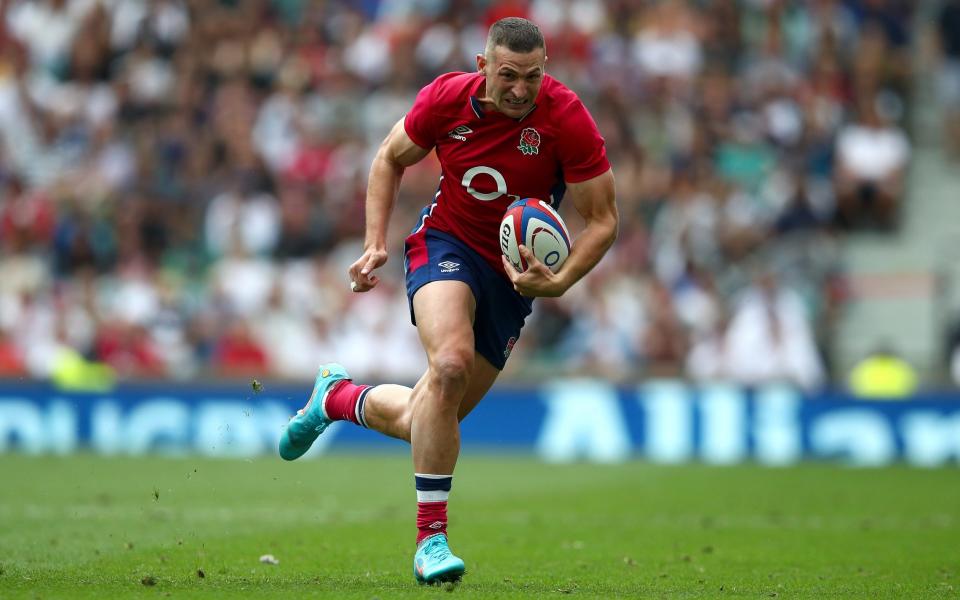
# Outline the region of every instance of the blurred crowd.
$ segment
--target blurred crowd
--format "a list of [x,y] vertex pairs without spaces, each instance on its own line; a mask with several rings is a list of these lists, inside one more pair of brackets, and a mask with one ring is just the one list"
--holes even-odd
[[[0,376],[49,378],[65,356],[107,364],[122,378],[272,377],[310,380],[320,362],[337,359],[358,379],[413,382],[425,367],[402,287],[402,240],[436,188],[439,171],[433,157],[407,171],[391,230],[391,258],[376,291],[351,295],[345,268],[361,254],[365,183],[372,155],[392,124],[406,112],[419,88],[444,71],[473,69],[490,23],[504,16],[527,16],[539,24],[547,38],[548,72],[578,92],[598,122],[616,175],[622,224],[619,242],[596,270],[561,299],[539,300],[506,372],[517,380],[552,373],[588,373],[621,380],[670,375],[755,383],[780,379],[813,388],[829,381],[828,335],[845,295],[837,242],[850,229],[895,230],[910,147],[902,122],[909,103],[911,2],[892,0],[612,0],[0,0]],[[579,221],[568,205],[562,211],[575,232]]]

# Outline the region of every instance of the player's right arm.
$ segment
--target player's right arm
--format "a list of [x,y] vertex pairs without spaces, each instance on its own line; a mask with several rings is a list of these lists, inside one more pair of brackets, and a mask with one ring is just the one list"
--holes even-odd
[[409,137],[404,127],[404,119],[400,119],[394,126],[382,143],[372,163],[369,175],[366,198],[366,221],[364,253],[349,269],[353,292],[365,292],[376,286],[380,279],[372,272],[387,262],[386,241],[389,221],[397,196],[401,179],[405,168],[422,160],[431,151],[418,145]]

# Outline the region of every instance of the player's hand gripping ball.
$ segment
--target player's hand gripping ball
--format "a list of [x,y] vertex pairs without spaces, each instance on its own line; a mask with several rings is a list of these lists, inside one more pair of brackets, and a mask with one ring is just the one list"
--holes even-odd
[[518,271],[523,272],[528,268],[527,262],[519,252],[519,245],[524,245],[531,250],[535,257],[556,273],[570,254],[570,236],[566,226],[558,213],[547,203],[539,199],[527,198],[516,201],[509,206],[502,220],[500,230],[500,244],[503,255]]

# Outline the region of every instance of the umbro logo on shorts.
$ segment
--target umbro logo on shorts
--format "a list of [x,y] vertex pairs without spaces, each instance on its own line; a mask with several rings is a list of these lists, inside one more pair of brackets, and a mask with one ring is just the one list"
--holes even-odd
[[441,269],[441,271],[446,273],[459,271],[460,264],[455,262],[449,261],[444,261],[437,264]]
[[503,354],[505,359],[509,358],[510,355],[517,341],[517,337],[511,337],[507,342],[507,344]]

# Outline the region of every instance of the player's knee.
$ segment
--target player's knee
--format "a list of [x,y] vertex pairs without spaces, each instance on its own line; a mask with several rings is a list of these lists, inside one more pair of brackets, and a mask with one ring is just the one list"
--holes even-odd
[[465,390],[473,369],[474,357],[472,349],[466,350],[452,348],[438,353],[431,362],[430,366],[431,374],[441,388],[441,390],[453,392]]

